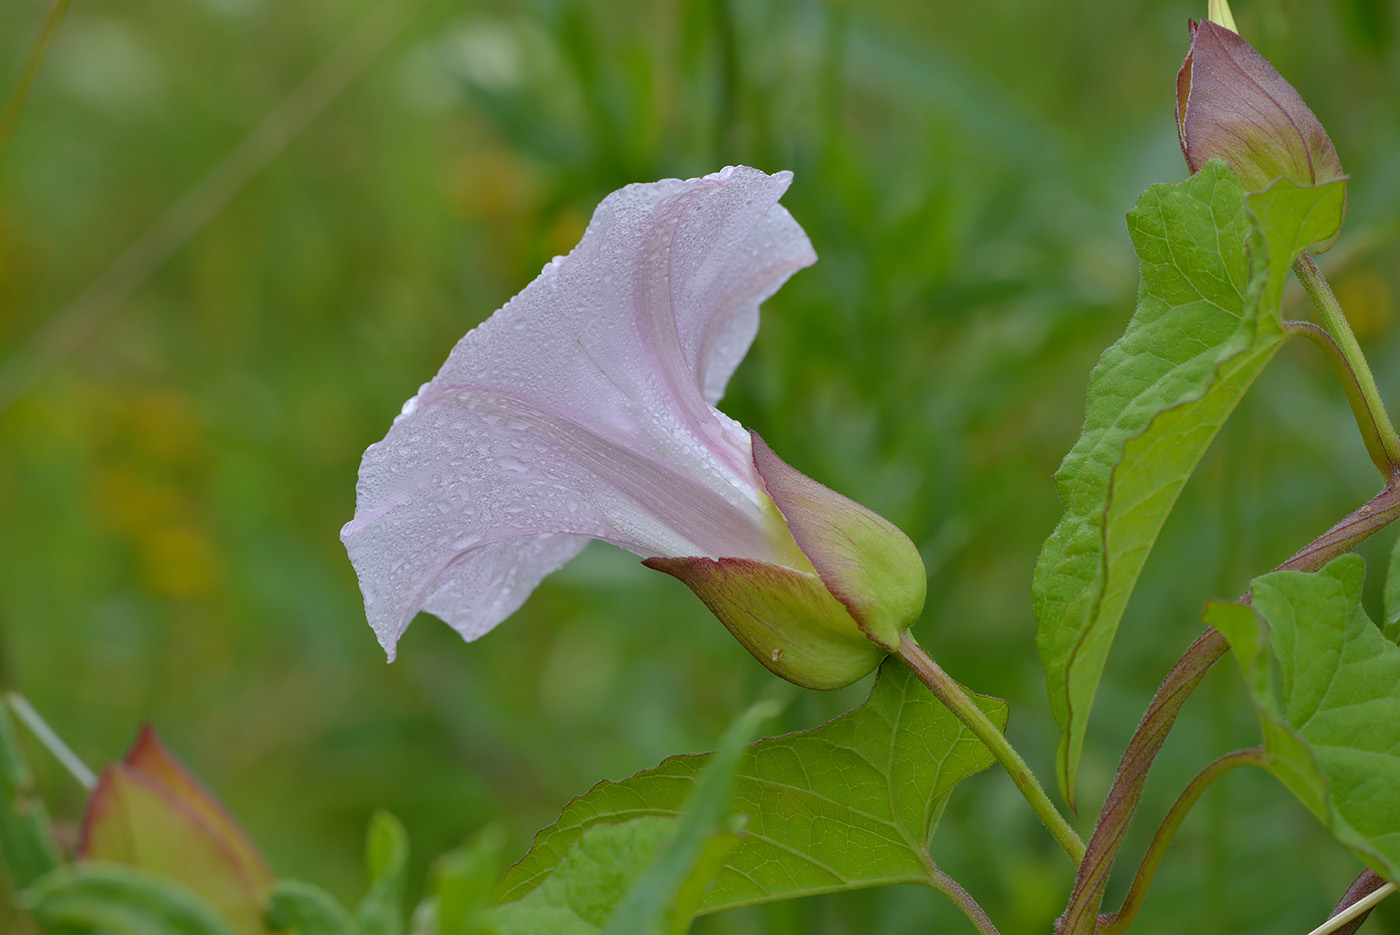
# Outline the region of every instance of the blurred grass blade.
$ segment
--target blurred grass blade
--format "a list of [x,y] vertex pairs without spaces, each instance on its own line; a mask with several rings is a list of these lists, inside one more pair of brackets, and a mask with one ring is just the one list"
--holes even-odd
[[718,848],[710,847],[732,807],[736,771],[747,744],[763,721],[776,714],[776,703],[764,702],[751,706],[726,732],[675,824],[675,829],[657,857],[608,918],[603,935],[658,935],[686,930],[697,909],[706,884],[719,872],[723,856],[738,841],[731,835],[718,837]]
[[311,884],[293,880],[283,880],[276,883],[269,898],[264,920],[270,929],[278,932],[293,931],[298,935],[356,935],[355,923],[349,912],[329,893]]
[[180,247],[210,221],[245,185],[352,84],[429,1],[425,0],[386,0],[350,38],[275,107],[230,152],[130,245],[108,268],[0,367],[0,415],[32,388],[48,368],[78,347]]
[[544,932],[572,935],[681,935],[688,930],[708,886],[722,869],[725,857],[739,841],[731,816],[736,772],[746,753],[746,745],[763,719],[773,715],[775,704],[768,702],[753,706],[725,733],[718,752],[705,758],[706,767],[693,784],[682,808],[671,817],[646,816],[611,824],[596,824],[570,840],[567,849],[540,884],[519,899],[480,914],[476,924],[495,935],[533,935]]
[[368,834],[366,861],[370,885],[366,895],[357,908],[355,914],[360,935],[400,935],[404,931],[406,870],[409,848],[407,834],[400,820],[386,811],[379,811],[371,819]]
[[204,903],[184,888],[167,882],[149,873],[124,866],[94,862],[59,867],[39,880],[22,894],[21,904],[44,930],[72,927],[100,932],[104,935],[234,935],[233,928]]
[[90,791],[96,786],[97,778],[93,772],[48,724],[23,695],[11,691],[4,698],[15,714],[35,737],[74,778],[85,789]]
[[43,805],[33,796],[33,777],[19,747],[10,719],[0,705],[0,859],[17,889],[25,888],[57,867],[59,858]]
[[[647,871],[676,828],[675,818],[642,817],[613,824],[597,824],[574,839],[547,879],[520,899],[488,910],[479,916],[476,924],[491,935],[600,935],[612,911],[625,899],[630,889]],[[628,935],[648,935],[645,928]]]
[[0,154],[3,150],[12,134],[50,41],[69,5],[69,0],[54,0],[41,26],[40,31],[31,48],[16,86],[10,97],[0,118]]

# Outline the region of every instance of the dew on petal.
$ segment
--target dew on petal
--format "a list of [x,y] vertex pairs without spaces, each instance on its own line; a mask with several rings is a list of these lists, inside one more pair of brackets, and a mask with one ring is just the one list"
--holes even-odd
[[778,201],[791,177],[731,167],[709,178],[631,186],[605,199],[576,250],[548,262],[537,280],[459,342],[440,372],[409,401],[385,441],[368,449],[362,466],[356,518],[342,534],[365,590],[380,595],[367,615],[388,650],[419,608],[439,615],[472,640],[514,611],[542,578],[576,554],[590,538],[602,538],[643,555],[697,555],[766,558],[771,555],[745,429],[712,407],[757,332],[757,307],[793,272],[815,260],[805,235]]

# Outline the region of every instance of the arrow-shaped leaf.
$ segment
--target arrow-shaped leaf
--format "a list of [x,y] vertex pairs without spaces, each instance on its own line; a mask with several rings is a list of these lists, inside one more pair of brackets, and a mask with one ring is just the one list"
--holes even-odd
[[1071,801],[1089,711],[1118,623],[1148,555],[1181,490],[1212,439],[1260,371],[1285,340],[1279,306],[1290,263],[1308,244],[1329,238],[1340,227],[1345,182],[1303,189],[1284,181],[1250,196],[1224,164],[1215,160],[1185,182],[1151,186],[1127,220],[1142,265],[1138,307],[1123,336],[1107,350],[1091,374],[1083,432],[1055,475],[1065,513],[1040,554],[1033,587],[1039,631],[1037,640],[1052,708],[1063,731],[1056,772],[1062,793]]

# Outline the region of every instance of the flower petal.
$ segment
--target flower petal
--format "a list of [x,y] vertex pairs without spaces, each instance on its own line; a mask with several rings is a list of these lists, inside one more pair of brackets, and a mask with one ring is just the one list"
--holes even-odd
[[778,202],[791,178],[739,167],[700,179],[629,186],[604,199],[576,250],[551,262],[533,283],[457,344],[438,375],[409,401],[384,440],[370,447],[361,466],[356,515],[341,533],[361,581],[368,617],[388,653],[419,608],[441,616],[469,640],[484,634],[517,608],[543,577],[574,556],[591,537],[643,554],[770,559],[761,492],[744,429],[712,407],[757,331],[757,307],[796,270],[816,260],[806,236]]

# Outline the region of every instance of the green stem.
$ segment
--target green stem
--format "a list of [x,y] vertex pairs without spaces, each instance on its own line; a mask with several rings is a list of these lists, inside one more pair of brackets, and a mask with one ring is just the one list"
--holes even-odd
[[69,0],[54,0],[31,48],[17,84],[0,119],[0,151],[2,151],[12,132],[36,75],[48,44],[69,4]]
[[986,746],[1005,769],[1020,792],[1065,852],[1076,865],[1084,859],[1085,845],[1045,792],[1022,757],[1009,743],[1001,731],[953,678],[945,672],[910,636],[904,635],[897,653],[901,660],[960,721]]
[[925,855],[925,863],[929,873],[928,886],[946,897],[960,909],[980,935],[999,935],[998,931],[980,905],[967,893],[965,889],[938,867],[929,856]]
[[1322,321],[1322,326],[1333,340],[1351,378],[1343,377],[1343,382],[1369,453],[1387,483],[1400,477],[1400,440],[1381,399],[1375,380],[1352,330],[1330,287],[1310,255],[1305,251],[1294,261],[1293,270],[1314,304]]
[[1130,927],[1137,917],[1152,881],[1170,843],[1185,817],[1209,785],[1222,775],[1240,766],[1265,764],[1263,748],[1252,748],[1224,755],[1211,763],[1188,785],[1169,811],[1148,848],[1121,908],[1117,913],[1100,915],[1098,931],[1104,935],[1118,935]]
[[1322,351],[1342,386],[1357,425],[1362,428],[1362,437],[1373,463],[1384,472],[1390,470],[1388,457],[1382,444],[1374,413],[1362,390],[1362,385],[1357,374],[1343,354],[1340,347],[1327,330],[1311,322],[1303,321],[1289,321],[1284,323],[1287,335],[1305,337]]

